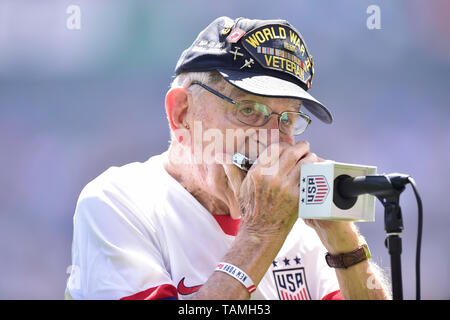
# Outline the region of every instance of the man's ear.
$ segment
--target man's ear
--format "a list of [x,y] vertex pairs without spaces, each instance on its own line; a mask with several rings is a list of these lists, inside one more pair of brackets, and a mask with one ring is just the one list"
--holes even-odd
[[188,99],[189,94],[186,88],[172,88],[166,93],[165,103],[165,107],[170,127],[172,131],[184,128],[184,122],[187,112],[189,106]]

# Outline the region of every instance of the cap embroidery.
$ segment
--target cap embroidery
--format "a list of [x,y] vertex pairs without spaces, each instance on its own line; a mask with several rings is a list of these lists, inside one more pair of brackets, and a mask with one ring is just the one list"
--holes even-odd
[[251,66],[254,62],[254,61],[251,57],[250,60],[245,59],[245,64],[243,66],[242,65],[240,69],[244,69],[242,68],[247,67],[251,68]]
[[234,43],[238,42],[241,37],[245,34],[245,31],[242,30],[236,27],[228,36],[226,39],[229,43]]
[[276,25],[265,25],[247,32],[241,40],[242,45],[250,54],[263,68],[270,69],[293,75],[308,87],[312,84],[313,66],[312,59],[307,50],[303,40],[299,34],[288,26]]
[[241,48],[236,46],[235,49],[235,51],[231,51],[231,50],[228,52],[234,55],[234,59],[232,60],[236,60],[237,55],[240,56],[244,56],[244,54],[237,51]]

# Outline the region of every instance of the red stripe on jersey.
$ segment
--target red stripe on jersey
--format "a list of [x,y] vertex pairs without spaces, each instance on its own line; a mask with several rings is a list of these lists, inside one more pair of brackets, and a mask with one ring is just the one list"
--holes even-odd
[[178,295],[177,290],[173,285],[167,284],[155,287],[142,291],[132,295],[121,298],[120,300],[154,300],[172,298],[178,299]]
[[241,219],[234,219],[229,215],[213,215],[213,216],[216,220],[225,234],[229,235],[236,236],[240,227]]
[[338,291],[335,291],[326,295],[321,299],[323,300],[342,300],[342,296],[341,295],[340,290],[336,290]]

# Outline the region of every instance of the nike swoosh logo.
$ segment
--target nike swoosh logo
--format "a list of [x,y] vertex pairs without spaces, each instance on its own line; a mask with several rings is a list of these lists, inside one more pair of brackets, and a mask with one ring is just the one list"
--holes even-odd
[[177,289],[178,293],[182,295],[188,295],[193,293],[197,291],[201,288],[202,285],[193,286],[187,287],[184,283],[185,277],[183,277],[178,284]]

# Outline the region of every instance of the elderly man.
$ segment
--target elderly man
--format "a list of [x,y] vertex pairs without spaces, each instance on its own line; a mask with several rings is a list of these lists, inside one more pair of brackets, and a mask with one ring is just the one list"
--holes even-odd
[[[311,121],[301,106],[327,124],[332,122],[330,111],[308,93],[314,75],[313,60],[301,36],[287,21],[236,19],[221,17],[212,22],[180,57],[175,71],[177,76],[166,96],[166,110],[172,137],[168,151],[145,162],[110,168],[86,186],[80,196],[74,217],[74,233],[72,253],[73,267],[66,291],[66,298],[85,299],[293,299],[389,299],[389,294],[384,279],[375,264],[369,260],[367,244],[352,223],[297,219],[301,164],[323,161],[312,152],[306,140],[295,143],[294,138],[303,132]],[[232,156],[237,152],[255,161],[248,171],[232,164]]]

